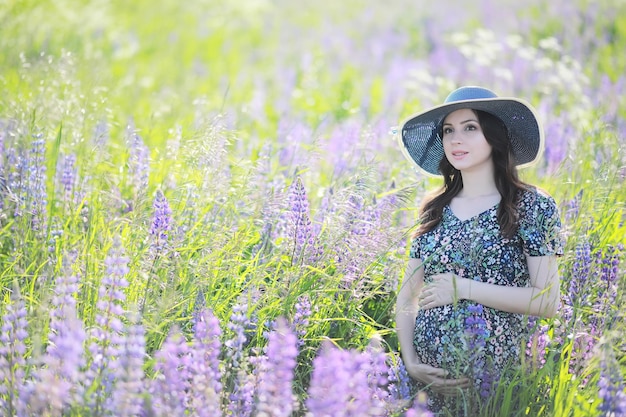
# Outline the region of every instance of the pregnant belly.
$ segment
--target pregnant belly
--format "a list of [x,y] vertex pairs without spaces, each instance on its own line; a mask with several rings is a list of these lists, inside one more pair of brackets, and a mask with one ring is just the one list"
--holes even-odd
[[418,358],[423,363],[452,371],[460,363],[465,351],[464,344],[464,322],[466,309],[448,305],[427,310],[418,311],[415,324],[414,345]]

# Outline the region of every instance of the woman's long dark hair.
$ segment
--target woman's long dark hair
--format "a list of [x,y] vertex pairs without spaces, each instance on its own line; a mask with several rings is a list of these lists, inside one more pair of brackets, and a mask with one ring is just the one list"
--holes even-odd
[[[507,238],[511,238],[516,233],[518,224],[517,202],[519,192],[528,189],[528,185],[519,180],[513,156],[506,126],[499,118],[487,112],[476,110],[472,110],[476,115],[486,140],[492,148],[492,156],[496,186],[501,196],[501,201],[499,205],[497,216],[502,235]],[[444,184],[442,188],[429,197],[425,199],[420,211],[420,224],[416,232],[416,237],[434,229],[441,220],[443,209],[463,188],[461,173],[452,166],[444,155],[438,166],[444,178]]]

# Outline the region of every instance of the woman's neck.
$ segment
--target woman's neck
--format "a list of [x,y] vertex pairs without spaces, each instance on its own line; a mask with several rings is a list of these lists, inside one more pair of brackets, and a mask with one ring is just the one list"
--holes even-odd
[[459,192],[458,196],[464,198],[477,198],[485,196],[491,196],[499,193],[495,180],[493,169],[485,169],[487,170],[473,171],[462,171],[461,173],[463,181],[463,189]]

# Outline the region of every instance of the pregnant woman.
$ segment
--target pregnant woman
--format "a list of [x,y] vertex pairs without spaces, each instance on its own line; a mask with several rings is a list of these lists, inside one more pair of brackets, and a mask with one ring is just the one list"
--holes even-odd
[[462,87],[452,92],[443,104],[411,117],[401,125],[400,137],[404,154],[426,174],[443,176],[443,187],[425,199],[420,210],[419,223],[410,248],[410,256],[404,278],[398,294],[396,312],[397,333],[403,360],[409,374],[428,395],[430,409],[437,415],[464,415],[488,399],[500,380],[506,380],[506,371],[518,366],[528,332],[528,316],[550,317],[555,314],[559,296],[559,278],[556,258],[563,250],[558,209],[550,195],[518,179],[517,168],[533,164],[543,150],[543,132],[532,106],[520,99],[499,97],[490,90],[479,87]]

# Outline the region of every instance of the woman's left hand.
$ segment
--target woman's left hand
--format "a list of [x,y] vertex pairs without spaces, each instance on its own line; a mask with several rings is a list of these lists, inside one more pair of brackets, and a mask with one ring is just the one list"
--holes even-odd
[[439,274],[431,276],[432,281],[425,285],[424,286],[419,296],[419,306],[423,309],[429,309],[440,306],[456,303],[461,297],[459,296],[460,292],[459,286],[463,278],[448,272],[449,273]]

